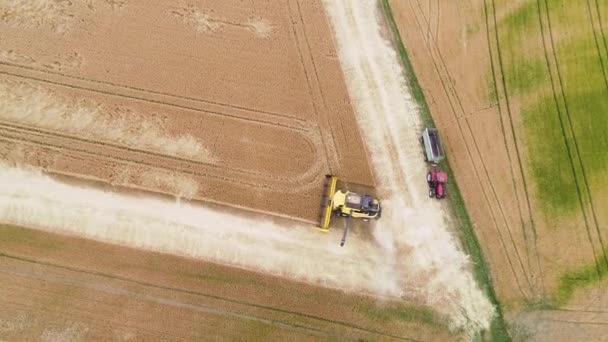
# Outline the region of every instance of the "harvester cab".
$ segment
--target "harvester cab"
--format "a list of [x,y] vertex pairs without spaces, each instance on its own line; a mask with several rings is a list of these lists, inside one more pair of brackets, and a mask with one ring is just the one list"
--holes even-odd
[[332,206],[333,206],[332,210],[336,212],[341,216],[346,217],[360,218],[364,220],[368,220],[371,218],[376,218],[380,213],[380,204],[378,200],[369,195],[361,195],[353,192],[338,190],[333,197]]
[[338,189],[338,178],[334,176],[326,175],[326,179],[323,198],[321,206],[320,223],[318,229],[325,232],[329,232],[331,217],[333,213],[346,218],[344,233],[341,242],[341,246],[344,245],[350,224],[351,219],[360,219],[367,221],[380,218],[382,209],[379,200],[367,194],[362,195],[345,189]]

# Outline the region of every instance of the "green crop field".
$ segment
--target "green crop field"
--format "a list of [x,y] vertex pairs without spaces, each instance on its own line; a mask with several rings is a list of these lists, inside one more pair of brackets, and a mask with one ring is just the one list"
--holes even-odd
[[[505,69],[506,88],[509,94],[518,98],[528,142],[529,166],[536,184],[537,194],[547,217],[580,211],[582,207],[593,204],[600,208],[598,191],[605,182],[600,176],[607,171],[608,165],[608,89],[608,44],[606,33],[608,26],[608,2],[595,0],[574,1],[564,0],[530,0],[512,11],[497,23],[499,37],[503,43],[501,53]],[[497,2],[496,7],[507,6],[507,1]]]
[[[608,44],[608,1],[590,0],[573,1],[563,0],[528,0],[497,19],[493,33],[503,44],[496,48],[503,67],[505,92],[516,112],[520,112],[527,149],[527,167],[535,185],[536,195],[546,221],[557,229],[563,229],[559,220],[577,219],[589,232],[597,231],[600,245],[606,246],[601,237],[603,208],[608,207],[608,183],[603,176],[608,170]],[[561,306],[568,302],[576,289],[596,283],[606,276],[606,257],[605,248],[595,251],[595,263],[565,271],[559,278],[557,286],[549,301],[553,306]],[[490,10],[513,8],[507,1],[497,1]],[[495,89],[489,89],[488,97],[495,93]]]

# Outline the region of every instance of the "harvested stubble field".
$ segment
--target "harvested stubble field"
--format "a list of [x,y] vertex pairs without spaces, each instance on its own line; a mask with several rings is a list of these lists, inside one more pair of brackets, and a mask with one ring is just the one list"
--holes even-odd
[[[417,140],[421,125],[416,105],[410,100],[394,50],[386,39],[381,14],[375,0],[349,3],[310,1],[202,1],[190,2],[21,0],[0,2],[0,216],[3,221],[40,230],[3,226],[1,284],[6,300],[0,327],[6,336],[20,336],[26,331],[30,339],[122,339],[228,337],[238,339],[351,338],[431,340],[459,339],[488,328],[494,310],[474,281],[468,259],[446,227],[451,223],[442,206],[420,196],[426,192],[424,165]],[[345,248],[338,248],[339,229],[323,236],[311,228],[318,215],[323,177],[328,172],[350,182],[376,186],[385,200],[385,217],[371,230],[354,229]],[[236,266],[231,268],[40,232],[44,230]],[[203,289],[223,295],[202,295],[193,289]],[[288,278],[325,287],[317,287],[284,280]],[[39,313],[42,308],[54,307],[51,314]]]
[[608,84],[606,80],[608,5],[603,1],[522,0],[518,1],[486,0],[460,2],[415,0],[411,1],[390,1],[402,35],[434,120],[444,134],[450,161],[489,263],[494,285],[514,337],[538,340],[603,340],[607,334],[606,296],[608,213],[608,185],[605,178],[608,161],[608,142],[605,133],[608,128]]

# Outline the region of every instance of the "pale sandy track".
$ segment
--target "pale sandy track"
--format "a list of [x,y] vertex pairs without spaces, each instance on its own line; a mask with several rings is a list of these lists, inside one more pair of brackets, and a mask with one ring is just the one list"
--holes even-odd
[[[265,221],[234,216],[229,213],[222,213],[205,208],[145,198],[138,198],[90,189],[79,188],[60,183],[39,173],[4,167],[0,172],[0,217],[3,221],[88,237],[104,241],[195,257],[248,268],[328,286],[350,290],[361,290],[380,295],[400,296],[399,286],[396,282],[385,279],[378,272],[378,264],[385,264],[384,252],[369,242],[352,235],[347,248],[340,248],[338,242],[341,231],[336,230],[330,235],[322,235],[310,227],[282,226]],[[387,265],[393,268],[397,265]]]
[[419,110],[413,101],[406,85],[396,52],[382,36],[378,19],[381,15],[377,1],[369,0],[353,2],[325,1],[326,7],[336,35],[339,54],[351,96],[354,100],[360,128],[366,141],[376,177],[376,181],[385,197],[385,217],[378,223],[377,234],[389,254],[403,266],[398,270],[406,288],[411,287],[421,291],[421,298],[452,317],[454,326],[472,332],[488,328],[494,309],[475,282],[467,255],[459,249],[456,238],[449,233],[448,220],[438,202],[430,200],[427,195],[425,176],[427,169],[422,157],[418,139],[422,126],[419,116]]

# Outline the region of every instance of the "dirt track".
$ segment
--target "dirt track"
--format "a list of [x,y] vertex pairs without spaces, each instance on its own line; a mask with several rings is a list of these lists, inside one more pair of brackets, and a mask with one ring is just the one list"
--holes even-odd
[[[320,2],[289,1],[271,8],[263,2],[245,4],[217,1],[194,5],[151,5],[144,1],[120,2],[120,7],[100,0],[87,3],[58,2],[46,9],[35,11],[25,5],[18,9],[8,6],[0,32],[0,76],[6,91],[0,103],[3,109],[2,142],[7,150],[19,145],[31,157],[26,161],[46,160],[38,165],[54,173],[74,175],[176,195],[184,191],[152,184],[137,175],[143,171],[178,175],[197,185],[191,198],[291,216],[310,221],[316,220],[323,174],[332,173],[354,182],[372,184],[371,176],[325,16]],[[130,134],[140,140],[126,139],[127,131],[116,133],[117,128],[133,126]],[[82,124],[83,117],[90,121],[88,127]]]

